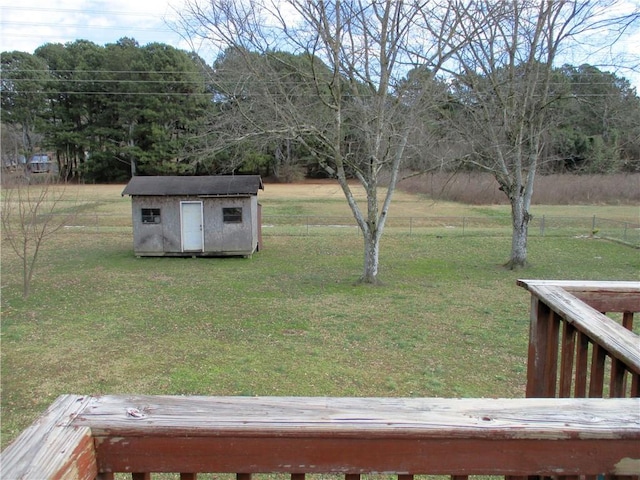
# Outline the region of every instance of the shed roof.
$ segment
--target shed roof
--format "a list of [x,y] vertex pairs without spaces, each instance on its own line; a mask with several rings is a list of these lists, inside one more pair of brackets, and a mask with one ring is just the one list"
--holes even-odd
[[123,191],[121,195],[158,196],[188,195],[205,196],[222,196],[257,195],[259,189],[264,189],[260,175],[229,175],[227,176],[136,176],[131,179]]

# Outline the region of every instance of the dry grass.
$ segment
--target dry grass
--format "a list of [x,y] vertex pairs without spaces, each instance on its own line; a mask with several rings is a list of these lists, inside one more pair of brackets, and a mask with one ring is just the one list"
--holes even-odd
[[[412,178],[401,182],[394,195],[390,210],[390,217],[449,217],[510,215],[510,207],[503,192],[499,191],[492,176],[486,175],[476,175],[470,176],[465,174],[449,180],[443,175]],[[591,217],[595,215],[608,219],[640,223],[639,211],[637,206],[640,202],[640,175],[602,177],[598,176],[566,176],[541,177],[536,187],[539,191],[531,211],[537,216]],[[351,217],[351,213],[337,182],[329,180],[316,180],[295,184],[265,184],[265,190],[258,194],[266,215],[314,215]],[[351,185],[355,197],[362,207],[366,209],[366,196],[362,187],[355,182]],[[565,201],[570,195],[576,199],[575,204],[556,200],[564,195]],[[386,189],[380,188],[380,199],[386,194]],[[322,210],[317,209],[319,200],[323,205]],[[594,194],[598,189],[603,190],[599,196]],[[617,191],[620,198],[613,198]],[[589,203],[588,198],[595,199]]]
[[[532,204],[540,205],[571,205],[588,204],[637,205],[640,201],[640,174],[615,174],[611,175],[539,175],[536,179]],[[493,176],[489,174],[471,173],[438,173],[412,177],[400,182],[399,188],[404,191],[424,195],[441,200],[477,205],[507,204],[508,200],[499,187]]]
[[[265,185],[265,190],[259,194],[260,201],[263,205],[264,213],[270,215],[279,215],[306,214],[327,216],[336,215],[351,217],[351,212],[340,187],[336,180],[312,180],[295,184],[270,183]],[[453,201],[431,197],[402,188],[398,188],[394,193],[390,211],[391,217],[450,216],[457,216],[470,215],[476,213],[476,207]],[[366,209],[366,194],[362,186],[356,182],[352,182],[351,187],[354,197],[364,211]],[[379,199],[381,203],[387,192],[386,188],[379,188]],[[323,207],[321,212],[318,208],[318,201],[322,201]],[[509,212],[501,206],[497,207],[502,211]]]

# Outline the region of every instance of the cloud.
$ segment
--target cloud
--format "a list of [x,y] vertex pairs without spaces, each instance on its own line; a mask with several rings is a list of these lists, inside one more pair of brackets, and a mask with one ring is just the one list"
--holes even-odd
[[53,4],[47,0],[23,0],[18,3],[13,1],[11,5],[1,5],[0,36],[0,51],[24,51],[30,53],[46,43],[66,43],[81,39],[89,40],[99,45],[114,43],[123,37],[135,38],[141,45],[153,42],[161,42],[180,48],[189,49],[188,44],[181,38],[180,34],[172,30],[167,23],[175,18],[174,6],[183,2],[174,0],[143,0],[135,2],[125,0],[103,1],[69,0],[59,0]]

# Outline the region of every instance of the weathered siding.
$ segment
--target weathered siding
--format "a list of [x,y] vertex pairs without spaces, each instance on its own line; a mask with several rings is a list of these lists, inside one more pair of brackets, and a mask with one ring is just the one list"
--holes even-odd
[[[169,212],[172,208],[173,201],[164,197],[132,197],[132,218],[134,250],[137,254],[162,254],[165,250],[164,229],[165,231],[170,217]],[[148,224],[142,223],[142,208],[161,208],[161,223],[157,224]],[[179,235],[180,224],[178,220],[177,226]],[[181,246],[178,240],[178,249]]]
[[257,195],[249,199],[251,203],[250,209],[250,213],[251,217],[250,220],[252,231],[252,237],[253,247],[257,249],[259,241],[261,241],[260,208],[261,208],[258,203]]
[[[225,254],[252,254],[257,242],[256,230],[252,221],[253,214],[252,209],[252,197],[231,198],[204,198],[204,236],[205,250]],[[223,217],[223,208],[242,208],[242,223],[225,223]]]
[[[209,197],[175,196],[166,197],[154,196],[132,196],[132,213],[134,237],[134,251],[138,256],[189,255],[250,255],[255,252],[258,241],[258,231],[257,196],[241,197]],[[204,248],[202,253],[182,252],[181,232],[181,205],[182,201],[203,202],[203,226]],[[142,208],[159,208],[161,212],[161,222],[157,224],[142,223]],[[242,223],[225,223],[223,219],[223,208],[238,208],[242,208]]]

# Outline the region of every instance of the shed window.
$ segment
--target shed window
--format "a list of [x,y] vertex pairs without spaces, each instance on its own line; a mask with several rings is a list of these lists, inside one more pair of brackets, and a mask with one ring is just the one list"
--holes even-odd
[[161,208],[141,208],[141,218],[143,224],[157,224],[161,223]]
[[223,221],[226,223],[242,223],[242,207],[231,207],[229,208],[223,208]]

